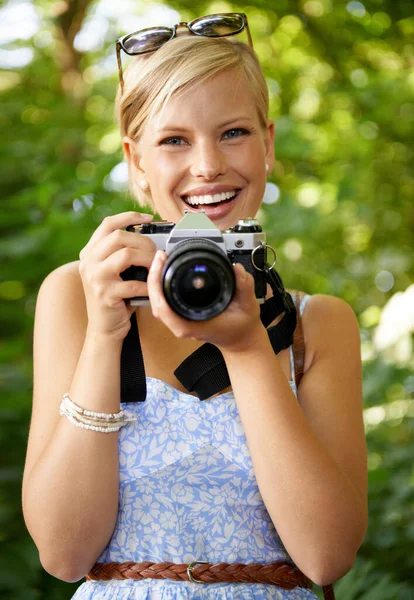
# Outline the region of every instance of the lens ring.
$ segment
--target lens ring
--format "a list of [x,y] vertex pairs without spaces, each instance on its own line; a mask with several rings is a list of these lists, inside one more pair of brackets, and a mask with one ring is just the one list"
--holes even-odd
[[[236,285],[233,268],[229,259],[225,253],[217,247],[216,243],[201,239],[192,239],[193,244],[189,244],[189,239],[179,243],[169,256],[164,267],[163,278],[163,290],[166,300],[173,310],[185,318],[200,321],[210,319],[224,311],[233,298]],[[188,297],[182,296],[179,286],[183,284],[186,270],[192,270],[194,262],[208,265],[215,275],[215,280],[221,282],[217,294],[206,305],[190,302]]]
[[[189,320],[200,321],[206,321],[222,313],[230,303],[234,294],[233,287],[229,288],[225,286],[219,290],[219,294],[215,296],[214,300],[210,300],[206,305],[200,304],[198,302],[190,301],[190,296],[181,294],[173,285],[168,288],[164,288],[164,292],[167,302],[176,313]],[[224,272],[218,271],[218,275],[224,280],[225,276]]]
[[187,306],[189,311],[198,310],[209,311],[211,307],[221,305],[226,295],[227,288],[226,281],[226,273],[221,264],[218,264],[214,256],[212,260],[209,256],[198,253],[194,259],[187,256],[177,267],[173,266],[169,273],[172,276],[169,282],[169,288],[172,296],[177,302],[183,306]]

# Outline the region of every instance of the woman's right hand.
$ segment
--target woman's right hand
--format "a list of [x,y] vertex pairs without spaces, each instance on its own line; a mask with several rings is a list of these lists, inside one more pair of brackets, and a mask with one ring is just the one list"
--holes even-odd
[[148,296],[147,283],[138,281],[123,281],[119,274],[132,265],[150,268],[156,249],[154,242],[147,237],[122,229],[129,225],[146,223],[152,220],[153,216],[132,211],[118,214],[105,218],[93,234],[87,244],[80,253],[79,270],[83,285],[86,300],[88,319],[88,333],[110,336],[115,339],[123,340],[130,328],[130,318],[135,309],[127,304],[124,299],[139,296]]

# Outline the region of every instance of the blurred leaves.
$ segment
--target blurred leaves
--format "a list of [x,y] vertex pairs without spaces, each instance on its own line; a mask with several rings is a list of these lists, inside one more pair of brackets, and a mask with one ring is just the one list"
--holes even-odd
[[[276,126],[276,163],[269,179],[278,187],[278,201],[261,208],[259,217],[278,252],[280,273],[288,287],[340,296],[350,303],[360,320],[364,375],[364,393],[370,480],[370,528],[355,567],[336,587],[339,600],[412,600],[414,596],[414,471],[413,361],[407,345],[403,360],[396,359],[401,353],[378,352],[373,341],[385,305],[397,292],[406,290],[413,281],[413,238],[414,220],[412,150],[414,112],[413,33],[412,3],[408,0],[370,0],[366,2],[315,0],[279,0],[276,6],[265,0],[251,0],[250,5],[174,0],[166,4],[120,1],[111,9],[109,2],[80,0],[68,2],[37,0],[18,3],[8,0],[0,8],[5,46],[0,55],[1,132],[2,196],[0,257],[4,282],[0,283],[0,320],[2,331],[0,378],[3,396],[0,420],[0,439],[4,447],[0,469],[0,562],[0,592],[3,599],[69,599],[78,585],[63,584],[46,574],[40,566],[37,551],[24,526],[21,511],[20,491],[30,413],[32,381],[32,330],[37,291],[43,278],[58,265],[77,259],[80,250],[105,215],[131,209],[135,202],[127,195],[120,140],[113,116],[113,102],[117,80],[114,40],[122,34],[154,23],[167,24],[214,12],[246,11],[255,45],[269,85],[271,114]],[[412,329],[408,328],[405,339],[412,343]]]

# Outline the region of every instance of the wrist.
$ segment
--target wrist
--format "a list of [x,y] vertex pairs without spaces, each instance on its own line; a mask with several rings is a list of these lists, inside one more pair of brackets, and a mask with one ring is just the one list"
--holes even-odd
[[266,350],[270,344],[270,342],[266,328],[260,323],[254,329],[250,330],[248,334],[242,337],[240,336],[232,342],[223,344],[217,346],[222,353],[225,360],[231,359],[232,357],[236,358],[242,356],[240,355],[253,357],[266,351]]
[[118,335],[110,334],[95,330],[88,326],[86,331],[85,340],[85,344],[89,347],[95,347],[100,349],[104,349],[107,354],[108,351],[121,352],[124,338]]

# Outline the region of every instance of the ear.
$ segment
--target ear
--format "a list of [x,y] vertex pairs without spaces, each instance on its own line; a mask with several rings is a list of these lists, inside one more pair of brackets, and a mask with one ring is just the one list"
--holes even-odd
[[122,140],[123,149],[125,158],[127,160],[128,164],[134,166],[138,173],[140,177],[145,177],[145,172],[142,167],[142,163],[137,144],[133,139],[125,135]]
[[275,133],[274,120],[269,119],[267,123],[267,128],[265,134],[265,142],[266,158],[266,162],[269,166],[269,173],[272,169],[274,164],[275,157],[274,148]]

